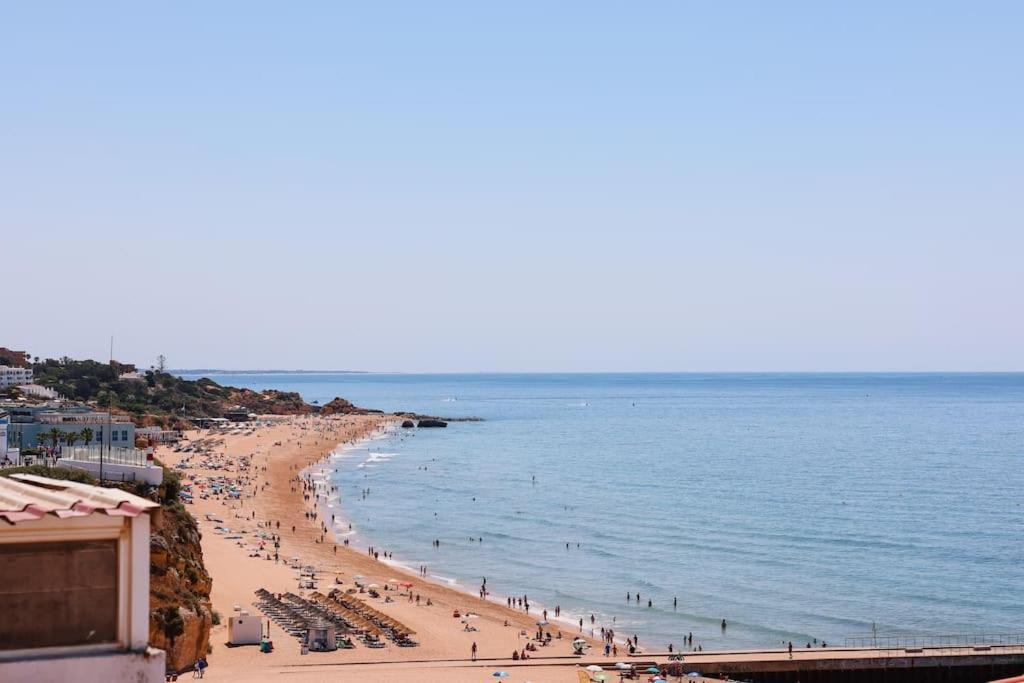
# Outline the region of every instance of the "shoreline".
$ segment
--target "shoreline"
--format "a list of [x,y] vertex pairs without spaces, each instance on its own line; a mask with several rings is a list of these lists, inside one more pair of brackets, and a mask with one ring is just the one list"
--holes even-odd
[[[189,432],[190,443],[211,438],[214,446],[200,455],[175,452],[165,445],[157,449],[160,459],[183,474],[183,483],[193,483],[197,494],[187,508],[199,522],[205,564],[213,579],[211,601],[222,622],[211,630],[210,676],[228,672],[234,679],[256,680],[264,674],[294,673],[295,666],[371,663],[396,665],[395,680],[404,679],[415,661],[425,669],[434,669],[442,661],[463,662],[463,670],[447,673],[444,681],[479,680],[481,667],[511,665],[510,652],[522,650],[537,627],[539,608],[526,613],[428,577],[422,577],[399,561],[375,560],[359,549],[343,545],[344,536],[327,540],[322,528],[322,515],[311,521],[306,514],[321,501],[305,499],[301,479],[315,471],[329,478],[330,457],[342,448],[370,440],[398,418],[371,414],[367,416],[301,416],[277,417],[233,429],[228,433]],[[404,600],[394,591],[383,591],[379,601],[361,592],[356,596],[414,630],[418,647],[343,650],[301,656],[295,639],[282,633],[276,623],[270,626],[276,649],[270,655],[257,655],[253,649],[226,646],[228,617],[238,608],[263,616],[254,606],[256,589],[299,593],[296,572],[288,566],[286,557],[317,566],[324,594],[334,587],[346,589],[357,574],[382,586],[398,577],[414,586]],[[535,682],[576,680],[564,659],[571,656],[571,641],[578,635],[572,627],[552,620],[551,632],[560,631],[563,637],[532,653],[528,677]],[[227,476],[238,482],[239,496],[199,494],[208,479]],[[279,562],[264,559],[267,546],[253,553],[253,547],[267,531],[280,536]],[[334,571],[344,584],[327,587],[324,578]],[[470,663],[470,644],[478,644],[480,663]],[[584,634],[591,647],[588,657],[599,656],[599,644]],[[452,617],[455,611],[477,615],[472,622]],[[423,599],[423,605],[413,602],[413,591]],[[382,672],[379,680],[391,680]]]
[[[431,581],[437,586],[454,590],[473,598],[484,600],[503,609],[510,610],[517,614],[524,614],[521,610],[507,605],[506,599],[513,596],[488,592],[486,598],[480,598],[479,593],[457,576],[449,577],[436,574],[419,575],[415,567],[399,558],[380,558],[381,563],[414,576],[421,581]],[[340,450],[356,450],[363,445],[395,437],[399,430],[397,426],[404,417],[398,416],[372,433],[353,441],[340,443],[320,460],[304,469],[300,475],[324,482],[332,482],[331,475],[335,470],[331,468],[331,460]],[[600,642],[595,633],[608,624],[595,623],[591,628],[584,627],[583,632],[578,632],[579,619],[586,621],[588,614],[562,611],[562,616],[554,617],[554,607],[530,600],[531,611],[526,614],[532,618],[542,618],[544,611],[548,612],[547,621],[573,636],[582,636],[596,648]],[[321,518],[326,519],[331,510],[341,510],[341,523],[350,518],[345,512],[344,503],[341,497],[326,495],[324,499],[316,501],[315,506],[320,513]],[[343,545],[348,537],[359,533],[354,525],[350,534],[342,534],[337,531],[337,517],[334,525],[328,525],[328,532],[338,545]],[[360,539],[369,544],[361,548],[350,543],[348,547],[365,551],[370,547],[379,547],[373,540],[364,537]],[[621,647],[625,647],[626,639],[617,634],[614,641]],[[638,648],[638,654],[642,654],[645,648]],[[336,504],[334,508],[329,507],[331,503]]]

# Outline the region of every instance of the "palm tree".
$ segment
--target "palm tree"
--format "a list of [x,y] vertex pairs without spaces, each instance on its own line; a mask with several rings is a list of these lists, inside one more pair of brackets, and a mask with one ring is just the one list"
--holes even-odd
[[85,444],[90,445],[94,436],[94,432],[91,428],[87,427],[81,431],[80,435]]
[[54,427],[46,433],[50,440],[53,448],[56,448],[58,444],[64,435],[64,433],[58,428]]
[[64,438],[65,442],[69,447],[73,447],[76,441],[80,438],[80,433],[72,431],[64,434]]
[[49,435],[45,432],[41,432],[36,434],[36,440],[40,446],[44,446],[49,439]]

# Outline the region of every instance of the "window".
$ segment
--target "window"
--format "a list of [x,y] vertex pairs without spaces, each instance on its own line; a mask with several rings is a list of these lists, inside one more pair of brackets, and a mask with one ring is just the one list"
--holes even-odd
[[100,427],[96,429],[95,440],[96,442],[102,444],[103,440],[103,429],[104,428]]
[[0,586],[0,643],[0,650],[108,643],[117,641],[118,602],[118,546],[116,540],[0,544],[0,574],[4,579]]
[[117,441],[119,440],[118,436],[118,431],[116,430],[112,430],[112,440],[116,442]]
[[122,430],[121,435],[121,440],[125,442],[129,441],[128,440],[128,431],[126,430]]

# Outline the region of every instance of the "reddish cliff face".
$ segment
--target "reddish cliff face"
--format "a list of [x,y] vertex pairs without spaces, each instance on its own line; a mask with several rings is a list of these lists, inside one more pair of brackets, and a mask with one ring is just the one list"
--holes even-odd
[[382,413],[378,410],[371,410],[358,407],[347,400],[336,396],[334,399],[320,407],[319,412],[322,415],[347,415],[354,414],[363,415],[361,414]]
[[306,403],[298,393],[269,390],[258,392],[247,389],[240,389],[232,387],[223,387],[227,392],[227,397],[222,406],[219,415],[234,405],[244,406],[252,412],[258,414],[293,415],[309,414],[317,411],[316,407]]
[[150,644],[167,652],[167,667],[177,672],[192,666],[199,657],[208,653],[212,616],[210,596],[212,580],[203,563],[200,535],[195,520],[178,501],[164,504],[151,526]]

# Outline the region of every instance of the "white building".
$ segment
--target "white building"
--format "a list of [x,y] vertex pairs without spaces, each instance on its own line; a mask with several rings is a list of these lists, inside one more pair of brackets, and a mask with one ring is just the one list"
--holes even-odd
[[51,400],[59,400],[60,396],[57,391],[37,384],[25,384],[16,386],[22,395],[40,399]]
[[0,366],[0,390],[18,386],[32,384],[33,380],[33,370],[26,368]]
[[4,464],[8,456],[8,434],[9,416],[6,410],[0,409],[0,467]]
[[144,438],[148,439],[154,443],[175,443],[183,437],[182,431],[178,430],[163,429],[162,427],[154,426],[152,427],[136,427],[135,432],[136,438]]
[[[0,599],[0,680],[6,683],[35,683],[43,681],[68,681],[153,682],[165,680],[165,652],[148,647],[149,617],[150,514],[159,505],[124,491],[23,474],[0,479],[0,567],[4,568]],[[68,590],[53,590],[63,585]]]

